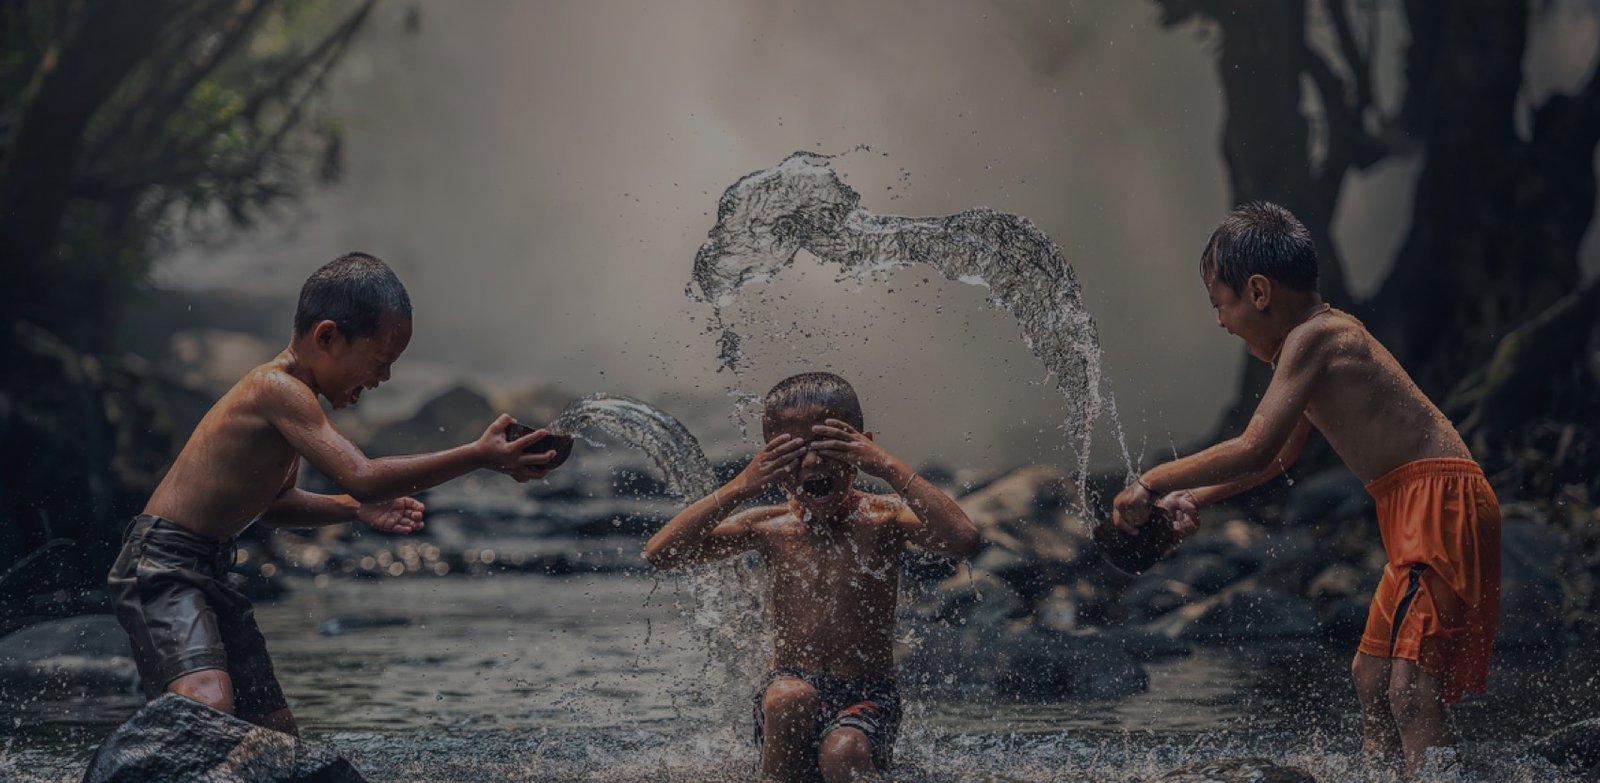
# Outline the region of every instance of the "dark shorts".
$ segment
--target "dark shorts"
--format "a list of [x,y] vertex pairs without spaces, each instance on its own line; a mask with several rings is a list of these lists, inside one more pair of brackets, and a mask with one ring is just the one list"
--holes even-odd
[[897,682],[891,678],[848,678],[781,667],[772,671],[754,697],[755,741],[759,748],[764,734],[763,698],[768,688],[776,681],[783,678],[800,679],[816,690],[821,705],[815,718],[814,748],[820,747],[823,740],[832,731],[843,728],[857,729],[863,733],[871,745],[873,762],[879,771],[888,770],[892,764],[892,749],[898,733],[902,710]]
[[203,537],[159,516],[137,515],[124,536],[123,547],[107,578],[115,616],[131,637],[133,652],[147,698],[160,696],[172,680],[189,673],[214,669],[226,671],[233,685],[236,714],[243,718],[265,715],[287,706],[248,599],[225,581],[235,555],[234,543]]

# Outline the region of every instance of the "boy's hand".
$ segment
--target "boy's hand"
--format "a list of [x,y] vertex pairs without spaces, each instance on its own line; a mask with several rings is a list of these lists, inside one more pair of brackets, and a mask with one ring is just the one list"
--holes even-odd
[[1136,481],[1129,485],[1116,496],[1113,503],[1112,524],[1119,529],[1131,535],[1136,534],[1138,529],[1148,520],[1155,500],[1142,484]]
[[1154,504],[1167,514],[1172,521],[1172,525],[1180,540],[1187,538],[1198,531],[1198,517],[1199,503],[1192,492],[1186,490],[1169,493]]
[[731,483],[740,494],[756,495],[777,479],[793,471],[799,464],[805,452],[806,442],[786,434],[778,434],[758,452],[747,466]]
[[392,500],[374,503],[364,503],[358,507],[356,515],[360,522],[376,530],[387,533],[404,535],[419,531],[424,527],[423,516],[425,509],[424,504],[410,497],[401,497]]
[[899,460],[873,441],[869,435],[860,432],[841,420],[827,419],[823,425],[814,425],[812,431],[824,438],[811,442],[810,449],[817,451],[822,456],[849,464],[872,476],[882,479],[890,479],[896,467],[900,467]]
[[503,473],[520,482],[543,478],[548,471],[541,467],[557,458],[557,453],[554,449],[528,455],[522,451],[550,433],[542,428],[509,442],[505,436],[505,430],[514,420],[509,414],[501,414],[486,430],[474,446],[483,457],[486,468]]

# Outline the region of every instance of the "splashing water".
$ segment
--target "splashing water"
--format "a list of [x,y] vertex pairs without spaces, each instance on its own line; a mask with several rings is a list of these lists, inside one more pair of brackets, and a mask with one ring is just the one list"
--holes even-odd
[[[751,682],[757,682],[764,669],[768,618],[762,581],[750,562],[737,558],[693,569],[684,578],[694,604],[683,612],[692,633],[708,647],[707,670],[721,666],[720,676],[713,682],[715,694],[708,694],[715,704],[729,713],[722,726],[735,726]],[[598,392],[571,402],[548,427],[554,433],[572,437],[596,431],[642,451],[660,470],[670,492],[687,503],[711,494],[719,485],[713,469],[695,437],[673,416],[642,401]]]
[[1086,482],[1093,425],[1102,414],[1109,415],[1124,462],[1132,472],[1132,463],[1101,368],[1101,353],[1094,321],[1082,304],[1079,284],[1056,244],[1025,217],[975,208],[947,216],[918,218],[876,214],[860,206],[860,195],[844,183],[828,163],[833,156],[797,151],[776,167],[745,176],[726,190],[718,203],[717,221],[696,256],[688,296],[712,304],[722,367],[736,372],[741,361],[740,336],[723,321],[723,312],[744,285],[769,280],[804,250],[840,267],[839,279],[864,283],[891,270],[921,263],[932,267],[948,280],[988,287],[990,303],[1014,316],[1022,328],[1025,344],[1044,364],[1068,403],[1063,425],[1077,456],[1081,490]]
[[597,393],[573,401],[547,427],[554,434],[572,437],[594,429],[639,449],[661,470],[670,492],[683,499],[692,501],[711,493],[718,485],[712,467],[695,437],[675,417],[646,403],[626,397]]

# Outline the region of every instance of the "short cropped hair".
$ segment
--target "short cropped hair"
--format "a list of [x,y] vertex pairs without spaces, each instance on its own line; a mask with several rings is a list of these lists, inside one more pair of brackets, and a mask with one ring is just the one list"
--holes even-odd
[[811,372],[794,375],[779,382],[763,398],[764,416],[769,421],[785,411],[815,407],[824,409],[857,430],[864,428],[864,418],[861,406],[855,391],[847,381],[835,374],[824,372]]
[[1297,291],[1315,291],[1318,280],[1317,250],[1308,230],[1293,214],[1283,207],[1269,202],[1252,202],[1240,206],[1231,211],[1212,233],[1202,254],[1201,273],[1224,283],[1237,294],[1251,276],[1259,274],[1284,284]]
[[371,337],[377,333],[382,316],[389,314],[408,320],[412,317],[411,303],[407,292],[390,267],[378,258],[366,253],[352,251],[321,267],[308,278],[301,290],[294,319],[295,335],[303,335],[322,320],[332,320],[347,339]]

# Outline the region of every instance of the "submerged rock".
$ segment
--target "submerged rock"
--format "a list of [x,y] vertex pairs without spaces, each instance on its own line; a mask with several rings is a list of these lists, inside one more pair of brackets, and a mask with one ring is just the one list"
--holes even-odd
[[38,624],[21,629],[0,639],[0,700],[19,701],[32,697],[68,693],[131,693],[137,686],[138,676],[127,635],[111,615],[83,615]]
[[1554,764],[1585,769],[1595,776],[1600,776],[1600,718],[1594,718],[1566,726],[1536,741],[1530,748],[1534,753]]
[[1315,611],[1307,601],[1291,594],[1264,587],[1253,580],[1246,580],[1200,602],[1181,608],[1153,621],[1148,628],[1176,639],[1195,641],[1223,641],[1277,638],[1295,638],[1311,636],[1317,631]]
[[180,696],[168,694],[147,705],[116,729],[98,748],[83,778],[84,783],[143,783],[147,781],[207,780],[234,783],[364,783],[364,779],[350,762],[326,748],[290,735],[257,726]]
[[1151,781],[1190,783],[1316,783],[1316,778],[1299,768],[1281,766],[1265,759],[1257,758],[1237,759],[1221,759],[1188,765],[1171,771]]
[[1552,619],[1559,617],[1563,601],[1562,585],[1551,566],[1568,550],[1567,540],[1561,531],[1548,524],[1531,518],[1531,513],[1514,504],[1507,504],[1502,532],[1502,574],[1499,625],[1495,640],[1496,650],[1545,647],[1555,640],[1559,624]]

